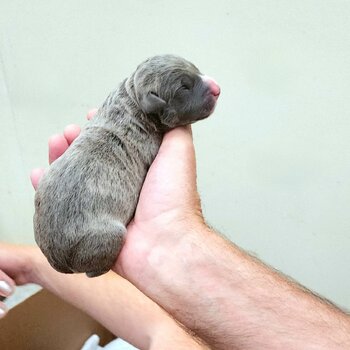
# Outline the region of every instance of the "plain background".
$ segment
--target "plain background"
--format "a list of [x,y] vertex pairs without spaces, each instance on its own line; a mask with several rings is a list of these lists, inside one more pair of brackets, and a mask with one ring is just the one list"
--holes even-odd
[[0,240],[21,243],[33,243],[32,221],[34,192],[29,181],[30,168],[47,165],[47,138],[71,123],[85,125],[85,114],[89,108],[99,106],[109,92],[145,58],[160,53],[175,53],[193,61],[205,74],[213,76],[221,85],[222,91],[215,115],[193,126],[198,165],[198,182],[205,214],[209,222],[236,243],[305,285],[341,305],[350,308],[350,26],[350,2],[337,0],[293,1],[276,0],[206,1],[13,1],[0,0],[0,118],[1,122],[0,185]]

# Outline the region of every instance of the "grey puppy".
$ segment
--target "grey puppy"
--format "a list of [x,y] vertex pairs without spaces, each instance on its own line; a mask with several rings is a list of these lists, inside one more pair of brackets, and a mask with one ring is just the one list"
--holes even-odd
[[97,276],[109,271],[115,262],[123,243],[127,225],[133,217],[141,188],[147,172],[159,149],[164,133],[177,126],[189,124],[208,117],[214,109],[220,90],[214,81],[202,75],[194,65],[179,57],[171,55],[163,55],[150,58],[138,66],[135,72],[121,83],[117,90],[110,94],[97,113],[66,152],[52,164],[40,183],[35,196],[34,228],[36,241],[51,265],[58,271],[65,273],[85,272],[89,277]]

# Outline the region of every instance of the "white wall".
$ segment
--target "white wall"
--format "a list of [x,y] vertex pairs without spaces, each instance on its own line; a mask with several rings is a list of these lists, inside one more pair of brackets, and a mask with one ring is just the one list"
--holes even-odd
[[1,146],[0,161],[0,239],[13,242],[33,242],[32,224],[33,194],[28,177],[31,168],[47,164],[46,142],[49,135],[61,131],[67,123],[85,124],[84,115],[90,107],[98,106],[107,94],[145,58],[157,53],[175,53],[190,59],[205,73],[214,77],[223,88],[218,107],[212,118],[193,126],[197,152],[199,185],[205,213],[210,222],[235,242],[304,284],[343,306],[350,307],[350,85],[350,2],[334,0],[262,1],[105,1],[0,1],[0,49],[1,56],[0,89]]

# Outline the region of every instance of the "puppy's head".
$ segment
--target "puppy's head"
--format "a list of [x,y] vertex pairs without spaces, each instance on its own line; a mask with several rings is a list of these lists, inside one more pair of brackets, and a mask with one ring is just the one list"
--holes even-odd
[[137,67],[135,72],[133,81],[137,100],[142,110],[146,115],[158,117],[161,124],[166,128],[171,128],[182,125],[186,125],[205,118],[209,116],[213,111],[220,93],[220,89],[216,82],[208,77],[204,76],[200,72],[194,65],[183,58],[171,55],[163,55],[150,58]]

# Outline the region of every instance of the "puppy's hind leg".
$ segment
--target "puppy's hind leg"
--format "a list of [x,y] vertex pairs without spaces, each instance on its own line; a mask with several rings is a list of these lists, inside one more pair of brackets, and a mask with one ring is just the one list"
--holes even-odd
[[74,256],[72,260],[75,272],[85,272],[88,277],[95,277],[103,274],[107,272],[112,268],[123,245],[126,232],[126,229],[124,225],[118,221],[114,220],[96,220],[92,226],[85,229],[82,235],[74,248]]

